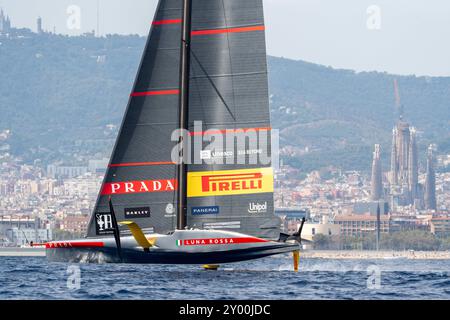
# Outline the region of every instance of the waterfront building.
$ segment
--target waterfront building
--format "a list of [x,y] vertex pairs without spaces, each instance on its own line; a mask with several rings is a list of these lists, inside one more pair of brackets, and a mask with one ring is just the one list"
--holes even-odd
[[[369,215],[339,215],[334,218],[334,223],[340,226],[340,231],[341,235],[350,236],[361,237],[368,234],[375,234],[377,230],[377,216]],[[390,215],[380,215],[380,233],[390,233]]]
[[[323,215],[321,223],[305,223],[302,232],[302,238],[307,239],[305,240],[313,241],[315,236],[319,234],[327,236],[339,236],[341,232],[341,228],[340,225],[334,224],[329,222],[329,218]],[[298,229],[300,225],[296,228]]]
[[44,243],[53,240],[52,235],[52,230],[49,228],[42,229],[26,228],[22,228],[12,227],[14,228],[7,229],[5,233],[7,238],[9,242],[16,246],[20,246],[30,244],[31,242],[36,243]]
[[438,236],[442,236],[447,237],[450,233],[450,216],[446,215],[441,215],[443,216],[433,216],[430,220],[430,232],[435,235]]
[[299,223],[301,223],[302,219],[310,220],[310,212],[304,209],[288,208],[279,208],[275,210],[275,215],[279,216],[282,220],[282,228],[284,232],[291,234],[297,232]]
[[86,234],[87,232],[87,228],[89,221],[89,215],[67,215],[62,221],[60,225],[60,230],[78,234]]

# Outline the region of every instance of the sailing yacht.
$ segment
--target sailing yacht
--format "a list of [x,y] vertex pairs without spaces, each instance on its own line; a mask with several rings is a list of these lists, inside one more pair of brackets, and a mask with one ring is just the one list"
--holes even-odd
[[[160,0],[154,18],[138,72],[108,168],[91,217],[86,239],[50,242],[46,244],[46,254],[49,261],[132,263],[191,264],[212,265],[260,258],[272,255],[292,252],[297,270],[302,228],[294,235],[281,234],[281,219],[274,214],[273,183],[273,171],[271,162],[260,159],[261,154],[271,155],[271,132],[269,108],[265,32],[262,0]],[[227,147],[217,146],[220,139],[227,140]],[[214,150],[208,149],[214,139],[217,144]],[[191,143],[201,146],[192,152]]]

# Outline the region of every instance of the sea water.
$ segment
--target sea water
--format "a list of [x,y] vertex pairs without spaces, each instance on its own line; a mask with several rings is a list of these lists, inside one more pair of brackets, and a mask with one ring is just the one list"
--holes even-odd
[[239,263],[223,265],[218,271],[204,271],[198,266],[110,264],[78,264],[48,263],[45,258],[11,257],[0,257],[0,299],[278,299],[450,299],[450,260],[418,260],[396,259],[357,260],[304,259],[300,263],[300,271],[296,273],[292,272],[292,257],[286,255]]

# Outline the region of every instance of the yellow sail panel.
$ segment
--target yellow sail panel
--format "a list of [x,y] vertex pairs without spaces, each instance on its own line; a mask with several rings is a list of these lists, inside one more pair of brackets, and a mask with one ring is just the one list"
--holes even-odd
[[267,168],[235,170],[204,172],[188,172],[188,197],[197,197],[220,196],[252,194],[273,192],[273,169],[269,167]]

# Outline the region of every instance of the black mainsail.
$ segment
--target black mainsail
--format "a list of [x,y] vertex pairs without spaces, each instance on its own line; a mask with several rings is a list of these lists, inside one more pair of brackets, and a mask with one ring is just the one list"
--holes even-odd
[[[270,122],[263,8],[262,0],[191,0],[190,62],[187,125],[193,145],[200,140],[200,149],[194,149],[187,170],[187,192],[186,215],[188,227],[234,231],[267,239],[278,239],[280,232],[280,221],[274,214],[273,191],[273,174],[271,166]],[[182,89],[180,81],[180,61],[182,46],[183,0],[160,0],[149,38],[106,176],[100,192],[88,231],[89,237],[111,234],[108,212],[108,200],[111,195],[118,220],[134,220],[144,230],[151,230],[163,234],[174,230],[176,226],[177,190],[179,176],[171,155],[178,142],[171,140],[171,133],[180,126],[180,105]],[[212,149],[211,142],[224,139],[222,145],[216,143]]]
[[[274,216],[273,193],[273,176],[270,160],[261,159],[260,155],[265,154],[270,158],[270,123],[263,1],[259,0],[192,0],[191,68],[189,114],[190,130],[194,136],[202,135],[204,140],[215,139],[218,133],[225,140],[223,149],[217,148],[204,153],[208,143],[204,142],[203,159],[209,160],[209,164],[194,164],[189,166],[188,213],[188,225],[208,229],[226,229],[265,238],[278,239],[280,232],[280,220]],[[202,132],[198,132],[194,124],[200,120],[203,127]],[[224,145],[234,140],[231,148]]]
[[178,127],[180,52],[182,0],[160,0],[157,9],[135,82],[111,159],[88,229],[88,237],[93,237],[111,234],[108,200],[111,195],[118,220],[135,220],[145,232],[151,228],[156,232],[164,233],[174,230],[176,219],[176,172],[176,166],[171,159],[171,151],[177,143],[170,140],[171,134]]

